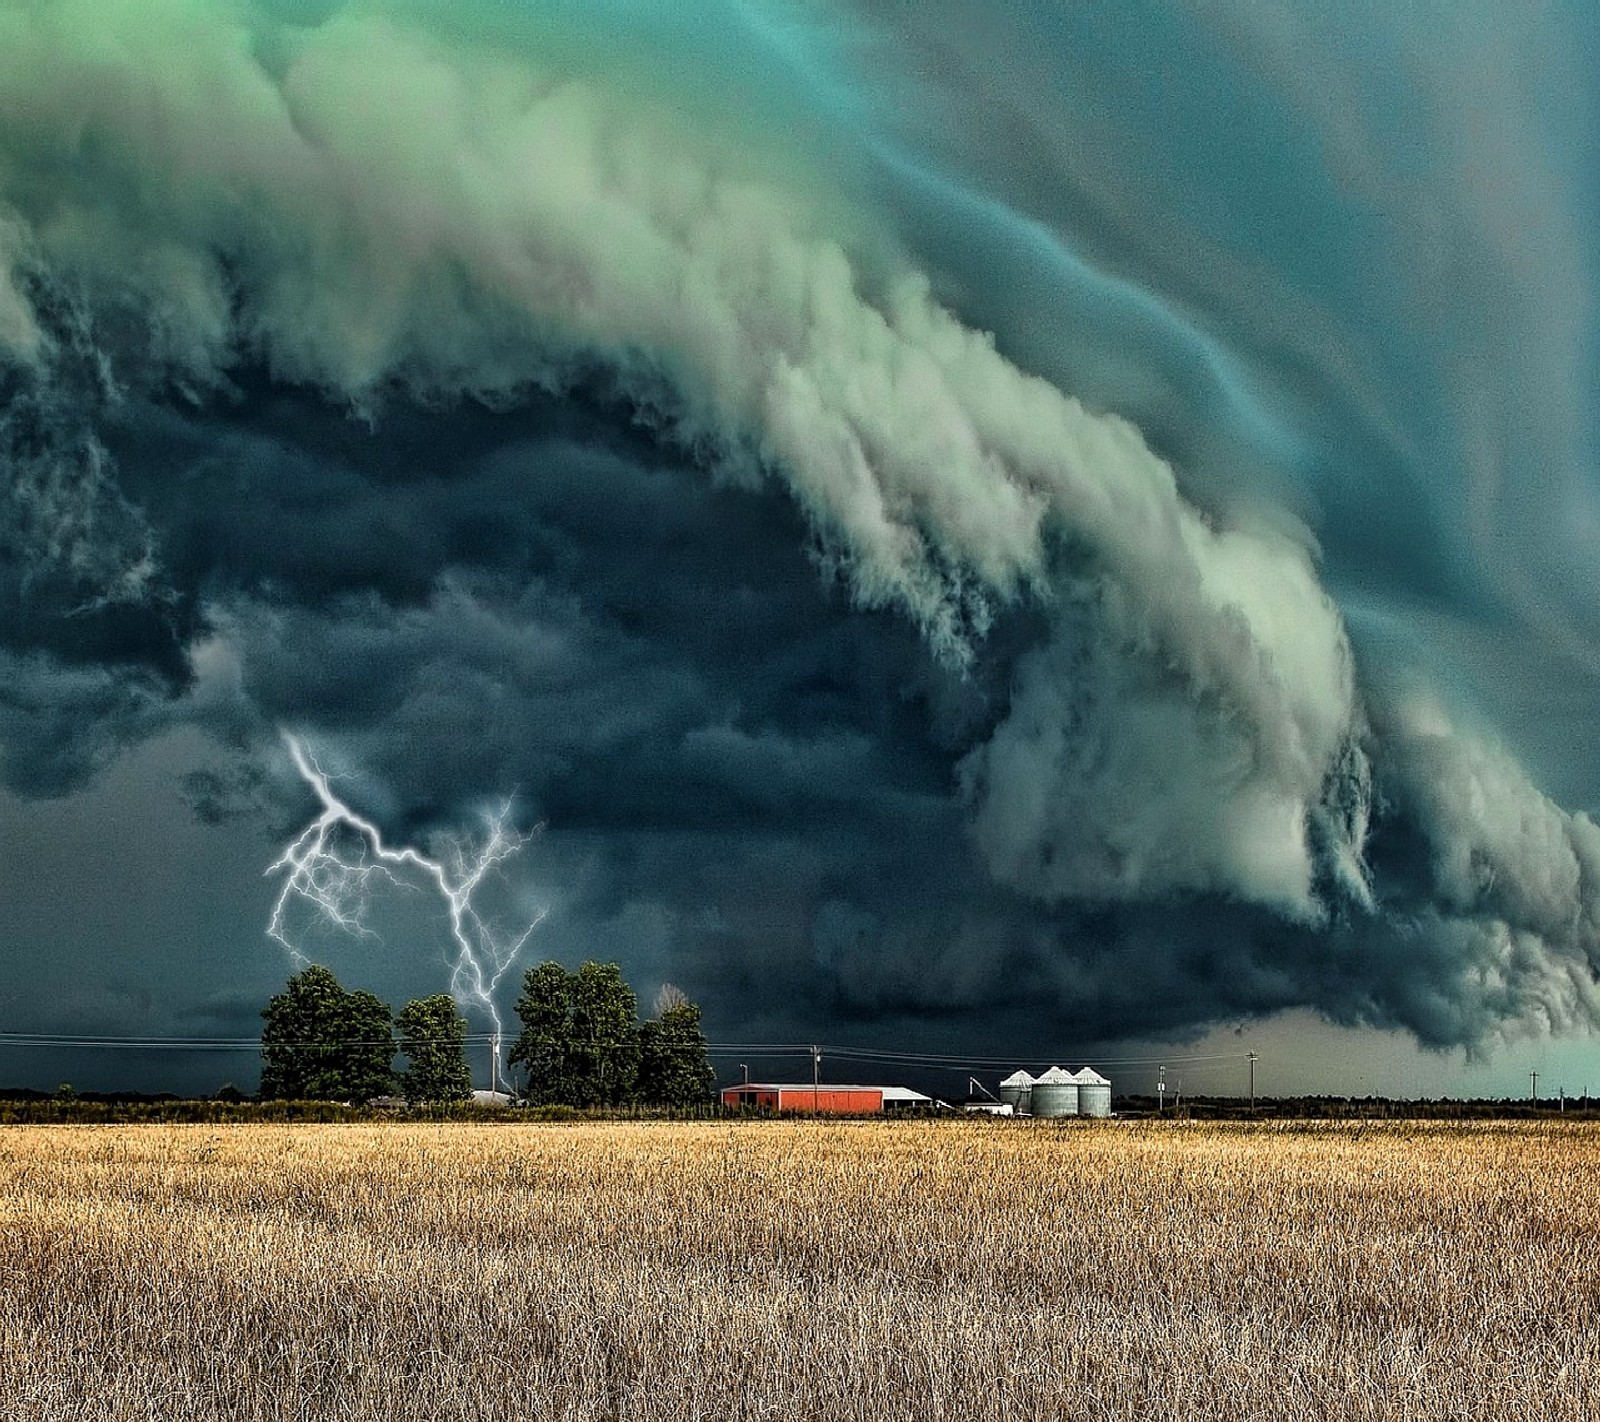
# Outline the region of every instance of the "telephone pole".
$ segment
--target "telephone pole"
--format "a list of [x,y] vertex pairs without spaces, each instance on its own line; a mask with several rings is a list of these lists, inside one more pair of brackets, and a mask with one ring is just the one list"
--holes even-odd
[[1532,1102],[1536,1105],[1538,1101],[1537,1088],[1538,1072],[1534,1070],[1530,1072],[1532,1084]]
[[813,1044],[811,1048],[813,1067],[813,1113],[816,1114],[819,1110],[819,1089],[821,1050],[820,1046]]
[[1258,1054],[1253,1050],[1247,1053],[1247,1058],[1249,1069],[1249,1105],[1252,1112],[1255,1107],[1255,1065],[1258,1059]]
[[1164,1113],[1165,1079],[1165,1067],[1163,1064],[1158,1071],[1158,1113]]

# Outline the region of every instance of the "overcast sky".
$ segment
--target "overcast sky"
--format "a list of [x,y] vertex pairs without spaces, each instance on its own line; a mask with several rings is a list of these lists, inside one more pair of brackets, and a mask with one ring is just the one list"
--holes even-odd
[[[668,980],[702,1003],[716,1042],[852,1044],[1042,1064],[1098,1062],[1127,1090],[1184,1057],[1191,1090],[1244,1090],[1243,1052],[1260,1051],[1265,1090],[1435,1094],[1600,1089],[1600,766],[1600,480],[1596,473],[1597,15],[1588,4],[1051,3],[564,0],[0,0],[0,1029],[114,1038],[248,1038],[299,954],[399,1003],[454,986],[477,1030],[510,1016],[523,963],[618,960],[646,1002]],[[0,1084],[205,1088],[256,1081],[251,1052],[0,1046]],[[458,939],[445,893],[468,874],[499,810],[505,856],[480,880]],[[370,834],[317,821],[330,798],[421,860],[379,878]]]

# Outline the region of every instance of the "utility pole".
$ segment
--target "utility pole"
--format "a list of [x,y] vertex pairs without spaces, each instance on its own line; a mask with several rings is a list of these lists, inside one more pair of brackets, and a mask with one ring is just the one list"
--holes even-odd
[[1529,1072],[1532,1082],[1532,1102],[1536,1105],[1538,1101],[1537,1088],[1538,1072],[1534,1070]]
[[498,1094],[498,1070],[500,1054],[500,1033],[496,1030],[491,1036],[491,1094]]
[[749,1081],[749,1067],[747,1063],[739,1063],[742,1074],[742,1084],[748,1085]]
[[1247,1053],[1247,1059],[1249,1067],[1249,1102],[1250,1108],[1253,1112],[1255,1105],[1255,1065],[1258,1059],[1258,1054],[1253,1050]]
[[813,1067],[813,1114],[817,1113],[819,1109],[819,1089],[821,1050],[820,1046],[813,1044],[811,1048]]
[[1158,1113],[1164,1113],[1165,1079],[1165,1066],[1161,1065],[1158,1070]]

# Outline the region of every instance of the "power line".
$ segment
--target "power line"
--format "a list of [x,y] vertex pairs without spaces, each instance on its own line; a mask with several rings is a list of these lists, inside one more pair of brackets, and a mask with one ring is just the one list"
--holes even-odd
[[[237,1038],[84,1036],[64,1034],[0,1032],[0,1047],[41,1047],[58,1049],[185,1050],[198,1051],[261,1050],[264,1044],[261,1037]],[[266,1046],[290,1048],[349,1047],[394,1045],[398,1048],[406,1043],[421,1046],[486,1043],[492,1041],[492,1034],[471,1034],[461,1038],[410,1038],[398,1037],[386,1039],[324,1038],[269,1042]]]
[[[139,1042],[116,1039],[104,1040],[77,1040],[73,1041],[20,1039],[0,1037],[0,1048],[38,1048],[58,1051],[113,1050],[128,1052],[159,1051],[184,1051],[204,1053],[223,1053],[237,1051],[259,1052],[262,1048],[259,1041],[228,1043]],[[304,1046],[361,1045],[353,1043],[317,1043]]]
[[707,1043],[707,1052],[724,1055],[743,1052],[755,1055],[790,1055],[794,1054],[809,1055],[811,1049],[809,1045],[790,1043]]
[[[159,1035],[74,1034],[39,1031],[0,1031],[0,1047],[69,1050],[190,1051],[202,1052],[259,1051],[266,1045],[276,1048],[364,1047],[401,1046],[408,1040],[417,1045],[492,1045],[497,1039],[493,1032],[468,1033],[459,1038],[402,1038],[380,1039],[322,1038],[264,1043],[260,1036],[243,1037]],[[1020,1061],[1042,1059],[1045,1053],[993,1056],[953,1053],[936,1053],[859,1046],[772,1042],[706,1043],[707,1054],[714,1057],[810,1058],[820,1049],[836,1059],[883,1063],[934,1070],[965,1070],[1016,1066]],[[1221,1064],[1248,1061],[1254,1053],[1220,1053],[1094,1059],[1097,1065],[1108,1067]],[[629,1044],[591,1042],[590,1048],[615,1049]]]

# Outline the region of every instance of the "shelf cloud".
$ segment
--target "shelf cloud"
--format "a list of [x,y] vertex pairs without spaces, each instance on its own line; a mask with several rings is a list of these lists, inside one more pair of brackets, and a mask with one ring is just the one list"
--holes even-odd
[[[1103,18],[936,2],[897,23],[844,5],[604,5],[0,2],[0,651],[0,767],[22,796],[73,796],[130,744],[193,726],[237,769],[189,782],[208,823],[293,816],[277,728],[288,725],[354,774],[365,812],[425,836],[512,786],[546,823],[569,941],[670,976],[711,1003],[896,1022],[985,1008],[1020,1032],[1163,1033],[1296,1006],[1445,1046],[1593,1024],[1600,998],[1600,832],[1585,812],[1597,789],[1496,668],[1513,644],[1535,686],[1594,728],[1596,502],[1590,410],[1571,369],[1592,366],[1592,243],[1580,233],[1561,135],[1521,117],[1530,73],[1561,74],[1557,36],[1527,38],[1512,64],[1469,7],[1452,7],[1436,43],[1385,11],[1402,68],[1380,76],[1342,24],[1267,5],[1165,10],[1132,55],[1096,32]],[[1164,102],[1147,87],[1164,45],[1196,57]],[[1452,107],[1463,74],[1480,108]],[[1033,74],[1028,53],[1071,56]]]

